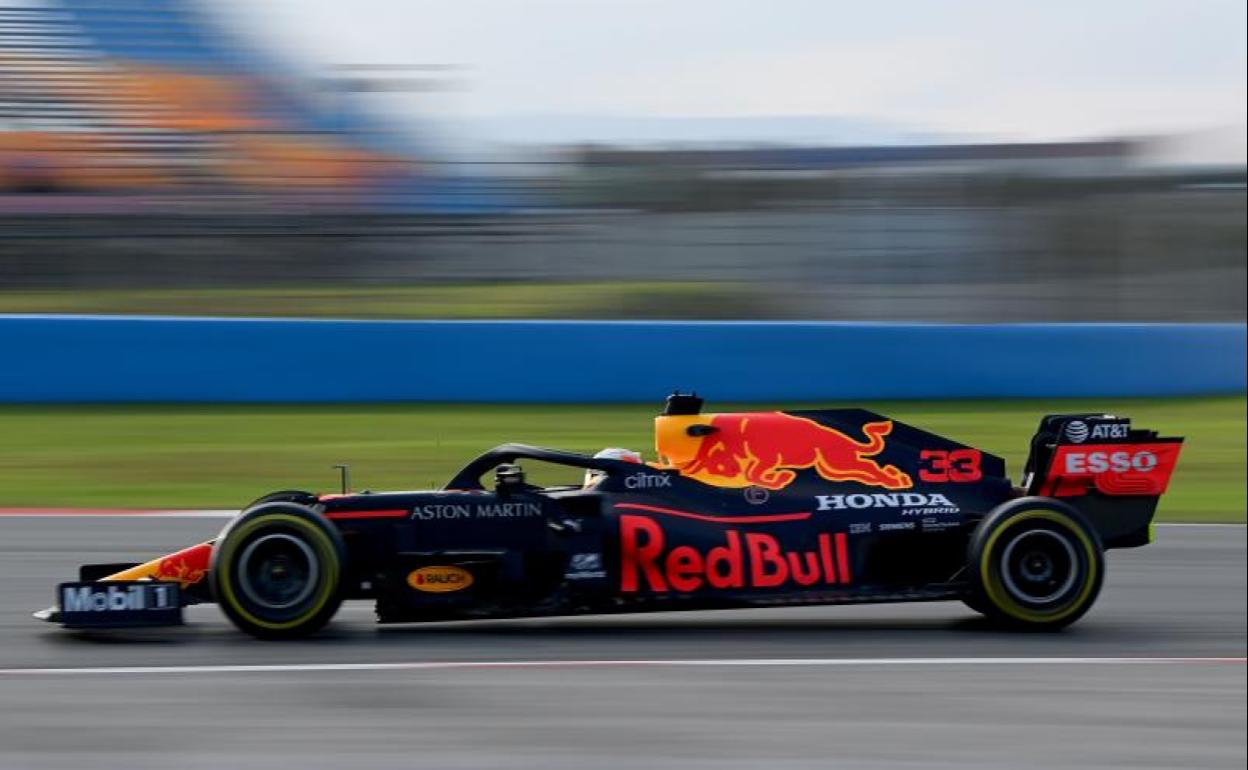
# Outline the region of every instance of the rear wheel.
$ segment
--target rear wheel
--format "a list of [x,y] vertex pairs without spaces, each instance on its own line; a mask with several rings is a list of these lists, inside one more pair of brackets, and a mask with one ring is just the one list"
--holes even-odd
[[969,549],[970,595],[965,599],[968,605],[991,618],[1014,626],[1038,629],[1057,629],[1073,623],[1089,609],[1099,593],[1104,573],[1103,550],[1098,536],[1076,510],[1050,498],[1028,497],[1006,503],[985,517],[972,536]]
[[245,511],[225,528],[214,545],[210,576],[213,594],[224,613],[240,629],[259,638],[289,638],[309,635],[323,627],[332,617],[341,603],[339,586],[346,551],[337,530],[320,515],[301,505],[277,502],[259,505]]

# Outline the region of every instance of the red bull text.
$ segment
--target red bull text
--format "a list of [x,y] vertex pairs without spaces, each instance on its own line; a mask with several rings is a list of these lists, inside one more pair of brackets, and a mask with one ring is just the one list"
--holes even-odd
[[621,515],[620,520],[621,567],[621,592],[693,592],[703,589],[771,588],[824,585],[848,585],[851,581],[847,537],[844,533],[818,535],[814,550],[787,550],[772,534],[725,529],[722,543],[703,552],[689,544],[668,548],[663,527],[655,520],[647,516]]

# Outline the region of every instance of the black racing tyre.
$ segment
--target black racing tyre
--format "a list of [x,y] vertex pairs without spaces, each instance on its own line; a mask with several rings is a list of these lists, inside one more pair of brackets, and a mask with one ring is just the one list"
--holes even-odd
[[303,490],[281,490],[266,494],[254,500],[247,505],[244,510],[266,503],[275,502],[291,502],[302,505],[311,505],[317,503],[317,495]]
[[307,636],[322,628],[333,616],[341,603],[340,582],[346,557],[344,544],[336,528],[321,516],[307,507],[288,502],[271,502],[249,508],[229,523],[215,541],[209,575],[212,593],[225,615],[240,629],[258,638],[275,639]]
[[1051,498],[1025,497],[1001,505],[982,520],[972,535],[968,550],[969,595],[965,600],[970,607],[1001,623],[1015,627],[1042,630],[1057,629],[1071,624],[1087,612],[1099,594],[1105,570],[1102,545],[1098,535],[1081,514],[1071,507]]

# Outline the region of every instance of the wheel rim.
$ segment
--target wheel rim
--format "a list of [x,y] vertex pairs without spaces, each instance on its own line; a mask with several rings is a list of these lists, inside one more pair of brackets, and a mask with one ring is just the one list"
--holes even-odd
[[284,533],[273,533],[256,538],[244,548],[238,562],[239,586],[247,599],[259,606],[272,610],[287,610],[297,607],[313,593],[319,576],[318,561],[311,547],[299,537]]
[[1005,545],[1000,558],[1000,572],[1002,580],[1009,593],[1021,601],[1034,605],[1049,605],[1062,598],[1075,586],[1079,568],[1079,560],[1075,549],[1068,539],[1049,529],[1033,529],[1017,534]]

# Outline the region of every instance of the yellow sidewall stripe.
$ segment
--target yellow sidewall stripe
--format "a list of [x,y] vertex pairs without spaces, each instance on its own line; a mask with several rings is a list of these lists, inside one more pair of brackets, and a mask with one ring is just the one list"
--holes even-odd
[[[1033,509],[1012,516],[990,535],[982,551],[980,568],[982,585],[989,599],[995,607],[1011,617],[1025,622],[1044,623],[1060,621],[1081,609],[1092,591],[1097,579],[1096,546],[1079,525],[1070,517],[1058,512],[1042,509]],[[999,575],[993,568],[993,553],[996,542],[1007,529],[1011,529],[1019,522],[1037,519],[1059,524],[1073,535],[1084,548],[1087,568],[1079,595],[1063,607],[1053,612],[1039,612],[1018,604],[1008,593]]]
[[[228,602],[231,609],[258,627],[274,630],[283,630],[295,627],[305,622],[323,609],[332,597],[338,581],[339,559],[332,540],[318,527],[299,517],[288,514],[273,513],[264,515],[243,524],[237,530],[230,532],[227,541],[218,544],[223,550],[218,556],[218,564],[222,566],[218,580],[222,595],[218,598],[223,604]],[[276,522],[288,524],[310,538],[310,543],[322,558],[322,566],[325,574],[320,593],[307,611],[288,621],[274,622],[258,618],[241,605],[235,593],[231,560],[239,544],[255,529]]]

